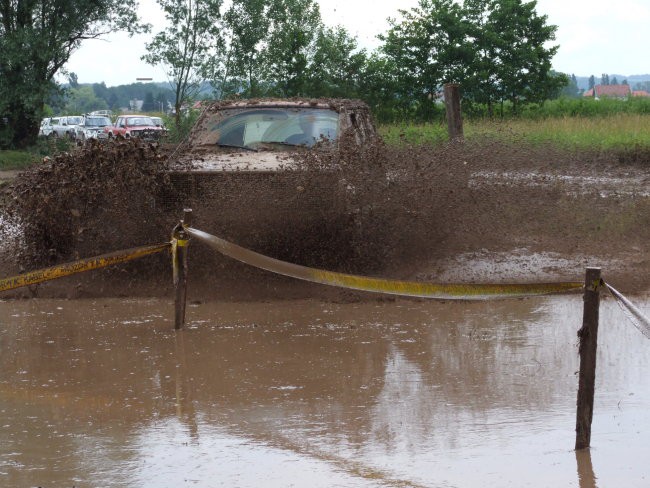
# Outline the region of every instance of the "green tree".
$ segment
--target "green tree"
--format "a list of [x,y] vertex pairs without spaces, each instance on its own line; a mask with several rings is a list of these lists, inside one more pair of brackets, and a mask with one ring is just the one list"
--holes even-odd
[[309,96],[353,98],[358,96],[360,78],[367,60],[365,50],[358,50],[356,38],[351,37],[345,28],[338,26],[334,28],[322,27],[316,37],[313,56],[308,67],[308,81],[305,95]]
[[594,88],[595,86],[595,77],[596,76],[592,75],[589,77],[588,86],[590,90]]
[[432,104],[428,101],[447,82],[460,82],[463,86],[463,96],[466,101],[486,104],[490,113],[495,102],[509,101],[516,112],[522,103],[542,103],[545,99],[558,93],[567,81],[564,75],[554,75],[551,71],[551,60],[559,46],[547,46],[554,39],[556,27],[546,23],[546,16],[536,15],[536,1],[508,0],[464,0],[463,5],[451,0],[420,0],[418,6],[408,11],[400,11],[402,18],[401,22],[390,21],[391,26],[387,34],[378,37],[382,40],[381,53],[389,59],[397,70],[395,76],[398,81],[398,96],[418,100],[417,106],[422,114],[427,114],[423,107],[433,110]]
[[76,73],[73,72],[69,73],[68,78],[69,84],[71,88],[78,88],[79,86],[78,77]]
[[610,83],[609,75],[607,73],[603,73],[601,77],[601,84],[604,85],[609,85]]
[[153,94],[151,91],[147,91],[144,98],[142,107],[142,111],[145,112],[153,112],[155,109],[155,103]]
[[131,33],[147,29],[137,20],[135,0],[7,0],[0,2],[0,147],[23,147],[35,141],[45,103],[57,90],[53,76],[62,71],[70,56],[84,40],[97,38],[116,30],[125,30]]
[[201,87],[201,83],[213,64],[213,57],[221,42],[221,27],[220,23],[222,0],[157,0],[165,13],[168,26],[156,34],[151,42],[146,44],[147,54],[141,58],[151,65],[163,65],[175,94],[174,108],[175,112],[175,124],[180,127],[182,105],[192,100],[198,93]]
[[391,122],[409,119],[415,108],[412,99],[398,95],[401,90],[401,81],[398,77],[399,70],[392,59],[383,55],[377,51],[369,56],[360,77],[359,84],[359,90],[362,98],[368,103],[379,122]]
[[611,80],[611,84],[614,85],[619,85],[618,80],[616,76],[614,76]]
[[101,110],[109,108],[106,101],[96,96],[92,86],[88,85],[77,85],[77,88],[72,88],[66,91],[67,93],[67,102],[65,108],[65,112],[68,114],[81,114],[90,112],[96,110]]
[[574,73],[571,76],[567,78],[567,84],[561,89],[560,94],[561,96],[569,98],[576,98],[580,96],[582,91],[578,88],[577,79]]
[[224,16],[224,29],[227,34],[221,58],[215,58],[218,64],[212,69],[213,73],[212,78],[216,83],[220,98],[226,95],[237,92],[243,87],[245,95],[255,97],[262,95],[261,83],[265,72],[265,61],[262,53],[262,49],[269,34],[270,22],[268,15],[270,4],[269,0],[233,0],[230,7]]
[[155,100],[155,110],[162,112],[166,112],[168,107],[168,102],[167,97],[164,92],[159,92],[156,97]]
[[266,44],[262,52],[265,59],[265,77],[268,82],[272,82],[273,92],[278,95],[287,97],[304,95],[308,81],[308,67],[314,52],[316,38],[319,30],[322,25],[319,6],[312,0],[270,0],[270,7],[267,13],[270,24],[269,33],[266,40]]
[[551,70],[551,61],[560,46],[545,46],[555,39],[556,26],[546,24],[547,17],[536,13],[536,1],[522,2],[522,0],[495,0],[485,2],[488,19],[483,33],[488,36],[493,46],[493,76],[497,84],[500,101],[510,101],[516,113],[521,103],[541,103],[556,93],[566,82],[566,76],[554,76]]
[[471,56],[468,40],[468,26],[464,19],[462,7],[452,0],[420,0],[419,5],[409,11],[399,10],[403,18],[399,22],[389,18],[390,28],[386,34],[377,37],[384,42],[380,49],[382,54],[390,60],[390,65],[398,69],[394,76],[397,82],[397,96],[416,101],[417,110],[425,117],[432,107],[430,101],[444,83],[463,81]]

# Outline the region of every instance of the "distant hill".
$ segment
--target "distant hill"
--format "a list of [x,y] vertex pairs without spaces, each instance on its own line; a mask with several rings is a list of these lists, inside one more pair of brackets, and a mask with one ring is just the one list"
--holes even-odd
[[[639,83],[650,82],[650,74],[634,75],[629,75],[629,76],[618,74],[608,74],[610,80],[612,80],[615,76],[619,83],[623,83],[623,80],[627,80],[628,84],[634,89],[636,84]],[[589,89],[589,80],[590,76],[580,76],[576,75],[577,83],[579,88],[585,90]],[[596,84],[600,84],[602,73],[600,74],[594,74]]]

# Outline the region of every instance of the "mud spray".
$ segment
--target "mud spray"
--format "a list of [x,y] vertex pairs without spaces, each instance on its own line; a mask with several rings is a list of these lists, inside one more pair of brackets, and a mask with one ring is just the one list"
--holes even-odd
[[[228,173],[200,174],[168,172],[168,153],[157,146],[132,140],[108,144],[92,143],[73,153],[65,154],[18,176],[11,190],[11,198],[2,224],[5,269],[28,269],[165,240],[186,206],[194,210],[194,226],[265,254],[302,265],[354,273],[434,280],[441,263],[467,253],[498,253],[505,262],[514,251],[557,253],[579,268],[588,257],[622,261],[625,265],[607,274],[626,283],[623,289],[649,287],[647,275],[635,278],[634,268],[648,271],[647,244],[650,231],[650,199],[643,191],[648,182],[645,162],[621,163],[615,155],[573,154],[546,147],[488,141],[442,146],[388,146],[378,141],[359,147],[344,135],[337,150],[323,149],[287,155],[297,162],[293,169],[274,173]],[[198,244],[191,247],[191,282],[195,296],[234,298],[322,295],[322,287],[308,286],[235,263]],[[53,285],[49,292],[72,295],[169,293],[170,276],[169,258],[163,255],[69,282],[62,289]],[[473,277],[481,281],[495,280],[489,267],[483,276]]]

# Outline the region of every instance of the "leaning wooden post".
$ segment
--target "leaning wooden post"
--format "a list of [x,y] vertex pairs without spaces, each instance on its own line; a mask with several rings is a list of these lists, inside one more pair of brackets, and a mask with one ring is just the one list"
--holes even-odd
[[460,89],[460,85],[456,84],[444,84],[444,97],[449,138],[450,141],[462,141],[464,137],[463,132],[463,125],[461,112]]
[[185,318],[188,271],[188,246],[190,237],[183,225],[191,226],[192,213],[191,209],[185,209],[183,219],[174,229],[172,238],[173,246],[173,263],[174,269],[173,278],[175,293],[175,329],[178,330],[184,326]]
[[601,280],[601,268],[586,268],[583,319],[582,328],[578,331],[580,364],[579,377],[579,384],[577,402],[576,435],[575,450],[590,448],[591,427],[593,415],[595,384],[597,340],[599,317],[599,308]]

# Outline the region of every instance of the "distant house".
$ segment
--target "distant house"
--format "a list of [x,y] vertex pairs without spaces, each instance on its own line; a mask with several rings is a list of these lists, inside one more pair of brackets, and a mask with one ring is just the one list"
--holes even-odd
[[648,91],[644,90],[636,90],[632,92],[632,96],[635,97],[650,97],[650,93]]
[[584,92],[583,96],[598,99],[606,97],[609,98],[625,99],[633,95],[632,91],[629,85],[623,84],[619,84],[615,85],[595,85],[593,89],[590,89]]

